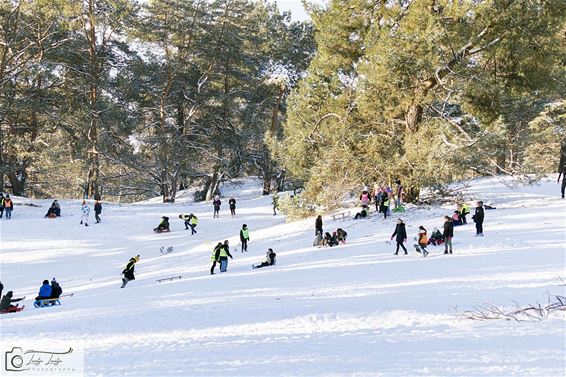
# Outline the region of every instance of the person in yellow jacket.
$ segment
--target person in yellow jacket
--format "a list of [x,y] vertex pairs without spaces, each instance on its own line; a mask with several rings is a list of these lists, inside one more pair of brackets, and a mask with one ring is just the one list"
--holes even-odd
[[125,268],[122,272],[124,276],[122,279],[122,284],[121,288],[124,288],[130,280],[135,280],[134,272],[135,266],[135,265],[139,260],[141,255],[137,255],[137,256],[132,257],[128,262]]
[[241,252],[247,252],[247,244],[250,238],[249,235],[249,230],[246,224],[243,224],[242,228],[240,231],[241,248]]
[[184,220],[185,227],[185,231],[189,229],[190,226],[191,230],[191,234],[193,235],[198,232],[196,232],[195,228],[198,223],[198,218],[192,213],[188,215],[186,214],[180,214],[179,217],[180,219]]
[[223,246],[223,245],[220,241],[214,248],[211,256],[212,264],[210,271],[211,276],[212,275],[214,274],[214,270],[216,266],[217,262],[219,262],[219,251]]
[[466,203],[461,203],[460,208],[460,217],[462,222],[462,226],[463,224],[467,224],[466,215],[469,214],[470,214],[470,206]]

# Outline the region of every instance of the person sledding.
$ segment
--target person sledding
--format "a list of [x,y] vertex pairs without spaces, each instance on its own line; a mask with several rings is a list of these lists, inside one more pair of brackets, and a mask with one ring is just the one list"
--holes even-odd
[[158,233],[169,232],[170,232],[169,217],[165,216],[163,216],[161,221],[157,228],[154,228],[154,232]]
[[125,268],[122,272],[123,276],[122,280],[122,284],[121,288],[125,287],[129,281],[135,280],[134,272],[136,263],[140,260],[140,255],[136,256],[132,257],[128,262]]
[[50,299],[52,294],[52,288],[50,285],[48,280],[44,280],[42,286],[40,287],[39,294],[35,299],[37,301]]
[[47,218],[53,218],[60,217],[61,215],[61,209],[59,204],[57,200],[54,200],[52,203],[45,216]]
[[438,228],[434,228],[432,233],[428,241],[428,244],[431,245],[437,246],[442,244],[444,242],[442,233],[440,232]]
[[339,245],[335,231],[333,236],[328,232],[326,232],[324,236],[323,243],[324,246],[328,246],[331,247]]
[[275,265],[276,263],[276,254],[273,250],[270,247],[266,253],[266,261],[263,262],[257,265],[252,265],[253,270],[254,269],[266,267]]
[[56,280],[55,278],[52,278],[51,285],[51,289],[52,291],[50,299],[58,299],[61,295],[63,291],[60,285]]
[[362,208],[360,212],[356,213],[355,217],[354,218],[355,220],[368,217],[369,211],[369,207],[367,206],[362,206]]
[[428,242],[427,232],[425,228],[423,226],[419,226],[418,239],[418,243],[414,245],[415,248],[417,252],[422,253],[425,258],[429,253],[426,249]]
[[26,298],[25,296],[21,298],[13,298],[13,291],[8,291],[2,298],[0,302],[0,313],[9,313],[21,311],[26,306],[19,307],[19,304],[13,305],[11,304],[13,303],[21,301],[25,299]]

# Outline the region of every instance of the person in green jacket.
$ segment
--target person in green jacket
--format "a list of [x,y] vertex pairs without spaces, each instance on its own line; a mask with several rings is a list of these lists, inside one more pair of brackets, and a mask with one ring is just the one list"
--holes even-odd
[[249,235],[249,229],[248,229],[246,224],[243,224],[242,228],[240,231],[241,248],[241,252],[247,252],[247,244],[250,238]]

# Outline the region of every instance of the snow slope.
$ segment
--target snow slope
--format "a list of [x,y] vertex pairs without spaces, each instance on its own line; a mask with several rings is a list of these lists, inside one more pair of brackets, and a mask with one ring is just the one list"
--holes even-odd
[[[25,311],[0,316],[2,352],[18,344],[35,344],[46,341],[84,349],[86,376],[564,376],[566,372],[566,314],[560,312],[541,322],[473,321],[456,318],[455,309],[467,310],[487,302],[507,307],[546,302],[549,293],[564,295],[566,232],[565,201],[558,198],[559,187],[551,180],[535,186],[510,189],[498,178],[474,181],[467,191],[471,199],[488,201],[499,209],[486,212],[483,238],[476,238],[473,223],[455,229],[454,255],[443,256],[443,249],[430,247],[431,254],[426,260],[411,247],[419,225],[441,228],[443,215],[453,212],[453,207],[410,207],[404,218],[408,226],[410,256],[392,256],[394,246],[386,242],[393,231],[396,217],[385,220],[373,212],[368,220],[332,220],[324,216],[325,231],[341,227],[348,231],[348,244],[333,248],[312,248],[314,218],[286,224],[283,216],[272,216],[270,197],[261,197],[258,182],[251,181],[221,190],[227,196],[233,193],[238,201],[237,217],[230,218],[225,196],[220,219],[212,219],[212,203],[159,204],[151,201],[134,205],[103,204],[102,223],[80,226],[80,202],[62,201],[63,218],[43,219],[51,201],[33,201],[43,207],[16,206],[12,220],[1,220],[1,278],[6,290],[13,290],[16,296],[27,295]],[[59,307],[36,309],[31,304],[43,279],[58,278],[65,293],[74,292]],[[224,238],[230,240],[234,255],[225,274],[209,275],[211,249]],[[136,280],[120,290],[120,274],[129,258],[139,253],[142,257],[136,268]],[[192,237],[177,216],[191,211],[199,217],[198,234]],[[248,254],[235,251],[242,222],[248,224],[251,238]],[[278,265],[253,271],[250,266],[263,260],[268,247],[275,248]],[[151,232],[163,214],[171,217],[172,233],[158,235]],[[182,274],[182,279],[158,284],[155,279]],[[175,246],[173,254],[161,256],[159,247]]]

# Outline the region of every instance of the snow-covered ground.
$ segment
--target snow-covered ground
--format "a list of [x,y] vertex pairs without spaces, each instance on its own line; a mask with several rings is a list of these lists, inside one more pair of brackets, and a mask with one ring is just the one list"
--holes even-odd
[[[283,216],[273,216],[269,197],[261,197],[258,181],[248,181],[236,187],[225,187],[220,219],[212,219],[212,203],[191,203],[162,204],[152,201],[130,205],[103,204],[102,223],[79,226],[80,202],[62,201],[62,218],[48,220],[43,217],[51,201],[32,201],[40,207],[16,205],[12,220],[1,219],[1,282],[17,296],[27,295],[25,311],[0,316],[2,353],[20,344],[57,343],[84,350],[86,376],[512,376],[564,376],[566,372],[566,313],[556,313],[542,321],[474,321],[459,319],[454,313],[488,302],[505,307],[547,302],[549,294],[566,295],[565,278],[566,202],[558,197],[559,186],[552,181],[512,190],[495,178],[475,180],[468,190],[469,198],[494,204],[498,209],[486,212],[483,238],[476,238],[473,223],[455,229],[454,255],[445,256],[441,247],[429,247],[431,254],[425,259],[412,248],[419,224],[430,230],[443,224],[442,216],[453,212],[451,207],[410,208],[403,217],[408,226],[410,255],[393,256],[394,245],[386,242],[393,231],[397,215],[385,220],[375,212],[366,220],[324,220],[325,231],[341,227],[348,231],[348,244],[332,248],[313,248],[314,218],[286,224]],[[58,307],[34,309],[32,303],[42,281],[54,277],[60,281],[65,293],[75,293]],[[214,244],[228,238],[234,254],[226,273],[209,276],[210,256]],[[142,255],[136,269],[136,280],[120,290],[120,274],[130,256]],[[199,216],[198,235],[191,236],[177,215],[192,212]],[[252,271],[251,264],[263,261],[268,246],[277,252],[277,266]],[[237,251],[239,229],[244,222],[250,227],[249,253]],[[172,233],[158,234],[151,232],[164,214],[171,218]],[[237,217],[231,218],[226,204],[231,193],[238,199]],[[179,275],[182,279],[158,284],[156,279]],[[174,246],[174,253],[161,256],[160,247]]]

